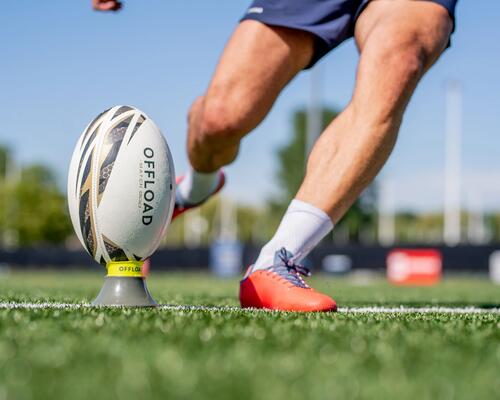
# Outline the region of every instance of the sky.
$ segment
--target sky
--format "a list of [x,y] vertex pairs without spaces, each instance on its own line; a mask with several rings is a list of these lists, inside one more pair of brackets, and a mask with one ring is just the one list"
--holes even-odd
[[[177,172],[182,173],[188,166],[185,152],[186,114],[192,100],[204,92],[224,45],[249,3],[245,0],[202,1],[124,0],[124,10],[115,14],[92,12],[89,0],[17,0],[3,3],[0,18],[0,141],[10,147],[21,164],[42,162],[52,166],[64,187],[70,158],[77,139],[89,121],[103,110],[117,104],[134,105],[148,114],[162,130],[172,151]],[[390,182],[394,195],[392,200],[397,208],[427,211],[441,209],[443,201],[443,185],[446,82],[459,81],[463,91],[462,204],[468,208],[500,210],[500,2],[496,0],[471,1],[460,0],[457,7],[457,25],[451,47],[423,79],[408,108],[394,153],[379,177],[380,182]],[[238,161],[227,169],[228,177],[227,196],[248,204],[262,204],[275,193],[276,150],[290,139],[292,112],[308,102],[310,72],[302,72],[285,90],[264,122],[244,140]],[[326,105],[342,109],[351,98],[358,55],[351,39],[333,51],[316,66],[323,78],[322,99]]]

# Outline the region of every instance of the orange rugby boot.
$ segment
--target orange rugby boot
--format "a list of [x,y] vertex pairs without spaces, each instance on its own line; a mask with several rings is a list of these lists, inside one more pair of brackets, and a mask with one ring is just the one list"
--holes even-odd
[[[172,220],[187,211],[193,208],[200,206],[204,203],[211,197],[219,192],[224,186],[226,181],[224,172],[221,170],[219,170],[219,182],[213,193],[209,195],[206,199],[198,203],[194,204],[178,204],[176,199],[173,212]],[[176,185],[178,185],[183,181],[184,176],[180,176],[176,178]]]
[[261,308],[284,311],[305,312],[336,311],[337,307],[335,301],[327,295],[318,292],[313,289],[303,280],[301,275],[310,276],[308,269],[294,262],[293,255],[284,248],[275,254],[274,265],[266,269],[260,269],[252,272],[252,266],[250,266],[244,278],[240,283],[240,303],[243,308]]

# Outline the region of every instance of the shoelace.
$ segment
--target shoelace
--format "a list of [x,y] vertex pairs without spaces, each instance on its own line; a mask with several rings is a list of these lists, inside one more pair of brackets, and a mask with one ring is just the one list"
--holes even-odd
[[303,288],[309,288],[309,287],[302,278],[301,275],[306,276],[311,276],[310,270],[304,266],[296,263],[293,258],[289,256],[289,254],[285,248],[281,248],[278,254],[281,263],[274,265],[271,270],[294,285]]

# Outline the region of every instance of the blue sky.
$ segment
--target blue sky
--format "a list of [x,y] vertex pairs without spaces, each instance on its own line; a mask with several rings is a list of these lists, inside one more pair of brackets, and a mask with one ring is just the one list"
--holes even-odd
[[[22,163],[40,161],[53,166],[64,184],[72,149],[85,125],[102,110],[116,104],[130,104],[140,108],[152,117],[161,128],[170,145],[178,173],[186,168],[185,150],[186,112],[192,100],[205,90],[223,46],[249,2],[242,0],[194,1],[126,0],[124,10],[116,15],[91,12],[89,0],[4,1],[0,15],[0,142],[8,144]],[[395,190],[395,201],[399,208],[440,209],[442,202],[442,189],[445,113],[445,87],[448,80],[459,80],[463,88],[463,205],[500,209],[500,2],[492,0],[478,2],[461,0],[457,10],[457,29],[452,41],[453,45],[423,80],[408,109],[394,154],[382,173],[381,178],[392,180]],[[266,120],[244,142],[239,160],[228,169],[229,181],[227,195],[247,203],[261,203],[273,193],[273,176],[275,169],[275,150],[289,138],[291,112],[308,101],[308,72],[303,72],[285,91]],[[318,66],[324,78],[323,97],[326,104],[342,108],[351,96],[357,59],[352,39],[326,57]]]

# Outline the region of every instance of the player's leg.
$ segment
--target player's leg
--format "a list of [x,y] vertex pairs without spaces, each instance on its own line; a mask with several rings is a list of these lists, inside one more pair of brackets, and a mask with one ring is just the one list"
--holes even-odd
[[[334,223],[339,220],[366,186],[370,183],[385,162],[394,145],[405,108],[419,80],[425,72],[437,59],[446,46],[452,27],[452,21],[446,9],[439,5],[428,1],[378,0],[370,3],[358,19],[355,35],[361,53],[354,94],[350,104],[327,128],[315,145],[309,159],[305,179],[294,201],[273,238],[262,250],[253,269],[264,269],[273,263],[276,251],[284,247],[296,256],[296,261],[305,256],[333,227],[328,215]],[[303,210],[299,214],[297,208]]]
[[230,163],[236,158],[241,139],[258,125],[267,114],[281,91],[290,80],[310,62],[313,52],[314,39],[311,34],[297,30],[268,26],[256,21],[247,20],[239,24],[229,41],[220,60],[206,94],[195,101],[189,113],[188,154],[192,168],[179,186],[180,201],[195,204],[207,198],[217,185],[217,181],[221,175],[217,172],[221,167]]
[[452,27],[452,22],[445,8],[435,3],[426,1],[400,1],[378,0],[370,3],[358,19],[355,36],[361,54],[354,94],[349,106],[326,130],[315,145],[308,162],[306,177],[296,197],[315,205],[329,214],[335,223],[339,220],[366,186],[372,181],[387,159],[395,143],[405,108],[419,80],[438,58],[447,45]]

